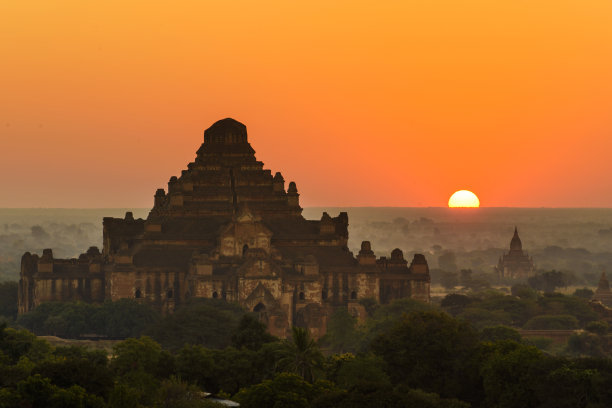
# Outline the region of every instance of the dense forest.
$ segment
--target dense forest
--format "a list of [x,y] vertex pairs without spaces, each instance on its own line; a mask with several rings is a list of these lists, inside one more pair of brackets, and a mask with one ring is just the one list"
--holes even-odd
[[[383,306],[368,298],[361,301],[370,317],[361,323],[341,308],[329,319],[327,335],[315,342],[304,329],[294,327],[290,338],[281,341],[269,335],[257,318],[233,304],[213,299],[198,299],[183,305],[172,315],[161,316],[148,306],[128,299],[96,305],[77,303],[47,303],[24,315],[4,317],[11,327],[3,327],[0,336],[0,407],[215,407],[205,393],[237,401],[244,407],[552,407],[611,407],[612,395],[608,386],[612,381],[612,336],[608,328],[608,318],[593,311],[582,291],[570,296],[539,291],[526,285],[515,285],[510,294],[489,290],[447,296],[438,304],[426,304],[405,298]],[[93,335],[120,340],[109,350],[94,350],[76,346],[54,347],[34,334],[80,338]],[[516,329],[521,328],[579,329],[561,346],[543,338],[524,339]]]

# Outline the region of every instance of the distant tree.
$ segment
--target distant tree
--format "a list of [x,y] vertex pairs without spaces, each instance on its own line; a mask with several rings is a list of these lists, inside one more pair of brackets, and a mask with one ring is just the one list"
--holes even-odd
[[531,299],[535,300],[538,296],[537,292],[529,285],[522,283],[514,284],[511,288],[511,294],[522,299]]
[[536,407],[541,406],[533,388],[536,379],[532,375],[532,368],[542,363],[545,357],[536,347],[524,345],[510,341],[504,341],[491,344],[487,352],[480,370],[486,398],[483,406],[500,407]]
[[592,321],[596,321],[600,318],[590,305],[588,301],[584,299],[572,296],[568,296],[557,293],[553,293],[551,294],[545,294],[538,299],[537,304],[540,310],[539,314],[552,315],[557,315],[561,314],[566,315],[571,315],[578,319],[579,326],[583,326]]
[[525,329],[534,330],[561,330],[576,329],[578,326],[578,321],[575,316],[567,315],[540,315],[542,316],[537,316],[529,320],[524,326]]
[[439,268],[445,271],[450,272],[455,272],[457,269],[456,261],[456,257],[454,253],[450,251],[444,251],[438,258],[438,262]]
[[588,288],[584,288],[580,289],[576,289],[573,294],[573,296],[579,297],[585,299],[590,299],[592,298],[594,294],[593,290],[592,290]]
[[52,384],[50,379],[41,377],[37,374],[29,377],[17,384],[15,388],[0,390],[0,406],[5,407],[57,408],[102,408],[105,406],[103,398],[88,394],[84,389],[76,385],[71,386],[65,389],[56,386]]
[[465,308],[474,303],[474,299],[465,295],[452,293],[447,295],[441,300],[441,305],[449,314],[456,315],[462,312]]
[[[164,354],[160,345],[148,337],[144,336],[138,339],[131,338],[119,343],[113,347],[113,357],[110,364],[111,368],[122,383],[128,386],[132,391],[126,391],[128,395],[137,395],[138,400],[141,405],[151,405],[155,402],[156,396],[160,383],[160,372],[165,362]],[[114,398],[114,392],[111,392],[111,398]]]
[[389,376],[385,373],[385,362],[379,357],[372,354],[364,354],[354,355],[347,353],[345,354],[336,354],[331,356],[328,360],[326,372],[328,378],[340,387],[344,389],[350,389],[357,385],[367,382],[379,383],[390,386],[391,384]]
[[394,384],[404,383],[409,387],[436,393],[444,397],[452,397],[470,400],[478,390],[478,369],[473,363],[478,343],[478,333],[466,322],[455,319],[445,313],[437,311],[413,312],[405,316],[390,330],[379,335],[371,344],[372,351],[386,362],[387,372]]
[[204,399],[200,390],[195,386],[181,380],[180,378],[172,377],[172,378],[162,381],[160,386],[158,399],[156,407],[163,408],[221,408],[225,406],[205,399]]
[[0,350],[2,358],[9,364],[15,364],[24,357],[31,362],[37,363],[50,357],[51,351],[51,347],[47,341],[38,338],[33,334],[26,330],[18,330],[11,328],[7,328],[5,324],[0,324]]
[[165,316],[162,320],[148,328],[145,333],[160,343],[165,348],[175,352],[186,344],[198,344],[212,348],[223,348],[229,346],[232,342],[232,336],[238,328],[242,318],[246,313],[239,305],[220,299],[193,299],[177,308],[174,313]]
[[457,274],[453,272],[447,272],[443,270],[439,270],[439,279],[440,283],[444,288],[448,289],[452,289],[456,287],[458,285],[459,281]]
[[18,283],[13,281],[6,282],[0,282],[0,316],[4,316],[9,319],[13,320],[17,318],[18,304]]
[[161,346],[149,337],[144,336],[138,339],[134,338],[128,339],[117,344],[113,348],[113,357],[111,361],[111,367],[119,374],[125,374],[134,371],[142,371],[150,373],[156,373],[162,352]]
[[346,308],[338,308],[331,316],[327,325],[327,331],[325,335],[321,340],[321,343],[328,345],[331,351],[338,353],[343,353],[349,351],[355,351],[359,340],[359,336],[356,329],[357,319],[349,313]]
[[316,343],[311,337],[307,329],[293,326],[292,329],[292,334],[291,338],[283,341],[279,353],[279,358],[278,365],[281,370],[298,374],[305,380],[309,382],[313,382],[317,371],[321,369],[324,359],[322,354]]
[[176,370],[179,377],[183,379],[212,392],[215,388],[215,364],[213,352],[199,345],[187,345],[178,351],[176,357]]
[[471,285],[472,281],[472,275],[473,273],[471,269],[461,269],[460,272],[459,279],[459,283],[463,286],[469,287]]
[[257,384],[266,379],[272,378],[277,372],[280,344],[278,343],[265,343],[259,351],[254,351],[244,348],[239,350],[232,347],[228,347],[221,350],[210,350],[213,363],[212,370],[207,372],[206,365],[200,374],[204,377],[209,376],[209,384],[206,389],[210,392],[217,392],[221,390],[230,394],[234,394],[242,388]]
[[586,356],[603,358],[608,356],[605,344],[601,336],[593,333],[585,332],[587,333],[575,333],[568,339],[567,350],[571,355],[578,356]]
[[604,321],[595,321],[588,323],[585,327],[586,330],[592,333],[593,333],[600,335],[604,335],[608,333],[609,327],[608,323]]
[[239,349],[244,347],[251,350],[257,351],[264,345],[262,344],[273,342],[278,340],[277,338],[268,333],[266,325],[261,322],[254,316],[250,314],[245,314],[240,321],[238,327],[232,336],[231,340],[233,346]]
[[522,337],[518,331],[510,327],[504,326],[495,326],[493,327],[486,327],[481,331],[480,336],[481,341],[494,342],[504,340],[511,340],[517,342],[522,342]]
[[553,270],[536,275],[532,277],[528,278],[528,284],[534,289],[542,291],[546,293],[552,293],[556,288],[563,287],[567,287],[566,278],[563,272]]
[[149,305],[139,303],[132,299],[121,299],[114,302],[108,301],[100,305],[81,302],[51,302],[43,303],[34,309],[18,318],[17,323],[39,335],[52,335],[67,338],[77,338],[86,334],[94,334],[116,338],[136,337],[141,335],[146,328],[158,321],[160,315]]
[[41,240],[46,240],[50,238],[50,236],[41,226],[37,225],[31,227],[31,234],[34,239]]
[[280,408],[308,408],[312,399],[316,397],[313,385],[303,379],[303,377],[296,374],[285,373],[281,373],[271,380],[267,380],[260,384],[240,390],[240,392],[234,398],[243,406],[249,408],[267,408],[271,407]]
[[371,298],[363,298],[359,300],[359,304],[363,306],[366,310],[367,313],[369,317],[372,317],[380,305],[376,299],[369,297]]
[[458,315],[459,318],[467,320],[476,328],[481,329],[492,326],[499,325],[512,325],[512,316],[507,312],[503,310],[486,308],[481,305],[478,307],[469,307],[464,309],[462,313]]
[[53,384],[63,388],[68,388],[73,385],[77,385],[85,389],[88,393],[97,395],[103,398],[107,398],[109,393],[113,386],[113,376],[108,366],[106,354],[104,351],[88,350],[84,348],[74,347],[57,347],[53,353],[55,358],[46,359],[34,368],[31,374],[39,374],[43,377],[50,378]]

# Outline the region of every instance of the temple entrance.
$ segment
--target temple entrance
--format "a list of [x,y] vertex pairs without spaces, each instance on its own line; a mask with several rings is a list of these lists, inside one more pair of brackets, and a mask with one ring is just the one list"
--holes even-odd
[[253,312],[257,314],[259,321],[267,325],[268,323],[268,318],[267,314],[266,307],[263,303],[259,302],[253,309]]

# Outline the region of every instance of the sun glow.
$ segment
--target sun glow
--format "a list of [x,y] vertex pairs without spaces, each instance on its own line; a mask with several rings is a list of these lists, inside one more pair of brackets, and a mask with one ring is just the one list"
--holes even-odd
[[477,208],[480,206],[480,202],[478,198],[475,194],[470,191],[466,190],[460,190],[452,194],[448,202],[448,206],[452,208],[463,208],[467,207],[472,208]]

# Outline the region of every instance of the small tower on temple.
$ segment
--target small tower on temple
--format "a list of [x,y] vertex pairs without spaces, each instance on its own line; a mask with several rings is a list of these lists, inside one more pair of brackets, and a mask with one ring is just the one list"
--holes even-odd
[[593,297],[593,300],[599,301],[608,307],[612,307],[612,292],[610,289],[609,281],[608,281],[605,273],[603,271],[599,281],[598,286]]
[[517,227],[515,227],[514,234],[510,243],[510,251],[500,257],[496,270],[500,278],[509,278],[516,279],[527,278],[535,274],[535,269],[533,259],[522,248],[522,243],[518,233]]

